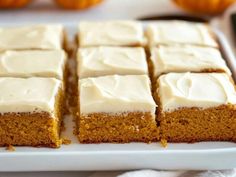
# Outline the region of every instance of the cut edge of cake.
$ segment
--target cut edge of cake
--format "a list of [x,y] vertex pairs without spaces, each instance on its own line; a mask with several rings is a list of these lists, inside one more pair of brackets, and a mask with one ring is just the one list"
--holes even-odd
[[[155,118],[155,109],[156,105],[151,95],[150,85],[149,88],[148,93],[153,100],[152,104],[151,109],[143,110],[142,109],[129,111],[128,109],[123,111],[121,110],[113,110],[107,111],[103,110],[99,111],[85,112],[81,111],[81,87],[83,93],[83,89],[79,80],[80,83],[78,89],[80,89],[80,95],[78,101],[78,110],[77,124],[78,138],[81,143],[93,143],[114,142],[118,143],[139,142],[146,142],[146,143],[158,141],[160,139],[159,132]],[[120,76],[115,75],[113,76],[105,76],[96,78],[92,78],[82,79],[85,84],[89,84],[85,82],[94,79],[109,79],[113,77],[123,78],[132,77],[136,77],[141,78],[145,80],[144,82],[148,81],[148,77],[146,75],[136,76],[138,75]],[[121,103],[120,104],[123,108],[126,106]],[[125,96],[123,99],[126,100]],[[94,108],[99,110],[99,108]],[[107,103],[104,103],[105,106]],[[96,105],[93,106],[96,107]]]
[[[192,143],[196,142],[207,141],[227,141],[236,142],[236,94],[235,85],[231,77],[225,74],[220,73],[216,73],[206,74],[203,75],[219,75],[222,79],[225,78],[225,84],[231,85],[230,93],[233,98],[230,98],[233,103],[218,103],[214,106],[199,106],[201,105],[193,106],[180,106],[175,108],[167,109],[162,108],[164,107],[163,103],[160,89],[168,86],[162,83],[161,78],[171,74],[166,74],[161,76],[158,80],[157,85],[157,90],[154,95],[155,100],[158,105],[157,120],[160,124],[161,137],[169,142],[179,143],[184,142]],[[201,73],[182,73],[181,75],[187,74],[196,75],[202,75]],[[170,73],[173,75],[181,73]],[[163,86],[160,88],[160,84]],[[164,89],[168,91],[168,88]],[[162,89],[162,93],[165,91]],[[175,103],[178,105],[178,102]]]
[[[39,81],[46,87],[49,82],[51,82],[51,86],[48,86],[56,93],[47,93],[53,95],[45,95],[45,100],[42,98],[28,99],[24,99],[20,94],[29,95],[31,96],[43,90],[38,90],[38,88],[33,89],[29,87],[28,90],[22,91],[18,86],[18,93],[13,94],[14,89],[8,89],[10,90],[7,97],[14,97],[7,103],[1,103],[0,108],[1,108],[0,121],[1,128],[0,129],[0,146],[6,146],[10,145],[21,146],[47,147],[56,148],[60,147],[61,144],[60,133],[62,118],[64,106],[64,93],[62,83],[61,81],[53,78],[26,78],[28,79],[20,78],[0,78],[0,82],[5,79],[6,80],[12,80],[8,87],[16,85],[28,84],[30,85],[27,81],[29,82],[34,80],[34,84]],[[50,101],[46,101],[46,97],[50,97]],[[16,109],[10,108],[13,104]],[[18,84],[14,83],[15,80]],[[26,85],[25,89],[28,87]]]

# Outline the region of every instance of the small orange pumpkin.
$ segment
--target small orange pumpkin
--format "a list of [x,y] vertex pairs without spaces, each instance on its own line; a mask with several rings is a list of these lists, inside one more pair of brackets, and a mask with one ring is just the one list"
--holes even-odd
[[197,13],[201,13],[211,15],[213,15],[221,13],[228,7],[236,1],[236,0],[173,0],[174,4],[175,3],[182,8],[188,11],[194,12]]
[[0,8],[8,8],[6,9],[11,8],[20,8],[25,6],[31,2],[31,0],[0,0]]
[[76,10],[81,9],[85,9],[96,5],[103,1],[104,0],[55,0],[58,5],[63,8],[68,9],[72,9]]

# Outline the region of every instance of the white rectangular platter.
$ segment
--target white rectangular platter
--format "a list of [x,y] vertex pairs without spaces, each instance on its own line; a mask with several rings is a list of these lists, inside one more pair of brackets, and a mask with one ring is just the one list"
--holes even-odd
[[[168,147],[164,148],[158,143],[145,144],[145,143],[113,144],[79,144],[76,138],[72,133],[73,129],[73,124],[69,115],[66,119],[66,131],[62,134],[72,140],[71,145],[62,145],[62,147],[58,149],[23,147],[16,147],[16,151],[12,152],[6,151],[5,148],[0,148],[0,171],[61,171],[112,170],[148,169],[180,169],[203,170],[226,169],[236,168],[236,143],[222,142],[204,142],[191,144],[181,143],[176,144],[168,143]],[[234,76],[234,80],[236,77],[236,61],[232,52],[225,38],[221,32],[217,31],[216,32],[222,47],[222,50]],[[75,25],[67,25],[68,32],[72,35],[76,29]]]

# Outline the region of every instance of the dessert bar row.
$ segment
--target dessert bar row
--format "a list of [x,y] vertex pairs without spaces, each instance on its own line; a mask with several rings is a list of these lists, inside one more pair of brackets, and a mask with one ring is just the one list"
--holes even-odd
[[153,93],[155,102],[151,93],[150,81],[147,75],[112,75],[97,77],[92,77],[79,80],[79,102],[78,131],[79,142],[88,143],[115,142],[153,142],[164,139],[170,142],[187,142],[210,141],[232,141],[236,142],[236,96],[235,85],[229,76],[224,73],[170,73],[161,75],[158,79],[156,88]]
[[[158,22],[145,25],[140,22],[134,21],[108,21],[106,22],[81,22],[79,25],[76,40],[80,47],[112,46],[153,46],[162,45],[185,44],[213,47],[218,47],[215,35],[212,30],[207,24],[186,22],[182,21],[158,21]],[[35,49],[52,50],[66,48],[67,46],[67,38],[66,32],[63,26],[58,24],[59,25],[52,24],[44,25],[35,25],[19,27],[4,27],[0,28],[0,51],[9,50],[22,50]]]
[[[60,130],[67,95],[76,99],[77,105],[76,121],[78,138],[81,143],[122,142],[122,143],[135,141],[144,142],[158,141],[162,138],[172,142],[190,142],[211,140],[228,141],[236,141],[236,92],[230,71],[220,53],[216,39],[210,27],[205,24],[180,21],[159,21],[146,25],[145,29],[142,24],[135,21],[111,21],[107,22],[80,22],[77,36],[77,53],[76,57],[77,69],[75,83],[69,82],[67,63],[75,60],[69,60],[66,53],[67,43],[65,31],[61,25],[40,25],[12,28],[4,28],[0,30],[0,92],[0,145],[21,145],[59,147],[61,143]],[[78,85],[74,92],[68,92],[71,83]]]

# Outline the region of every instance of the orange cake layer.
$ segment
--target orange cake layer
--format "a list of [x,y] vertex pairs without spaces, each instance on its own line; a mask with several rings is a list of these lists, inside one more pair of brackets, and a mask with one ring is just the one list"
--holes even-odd
[[129,113],[112,114],[104,113],[93,113],[86,115],[81,115],[77,123],[79,126],[79,135],[78,135],[80,143],[91,143],[112,142],[122,143],[135,142],[146,142],[146,143],[158,141],[160,139],[159,134],[159,129],[158,129],[155,121],[150,113],[136,112],[131,112]]
[[195,108],[184,108],[171,112],[164,112],[159,114],[159,118],[161,125],[162,138],[170,142],[187,142],[210,141],[231,141],[236,142],[236,105],[223,105],[212,108],[205,109]]
[[23,146],[32,146],[59,147],[61,143],[60,137],[60,133],[61,117],[57,119],[53,119],[46,113],[10,113],[4,114],[0,116],[0,126],[1,124],[0,133],[0,146],[16,145]]
[[0,95],[0,142],[0,146],[14,145],[27,146],[32,146],[59,147],[61,143],[60,136],[60,130],[61,124],[64,105],[64,94],[62,90],[62,84],[59,80],[51,78],[31,78],[27,79],[15,78],[0,78],[0,89],[2,94],[5,89],[4,96]]
[[219,73],[171,73],[160,76],[157,83],[156,100],[159,106],[158,109],[158,120],[160,123],[161,133],[161,137],[171,142],[187,142],[210,141],[232,141],[236,142],[236,93],[234,84],[231,79],[227,74]]

